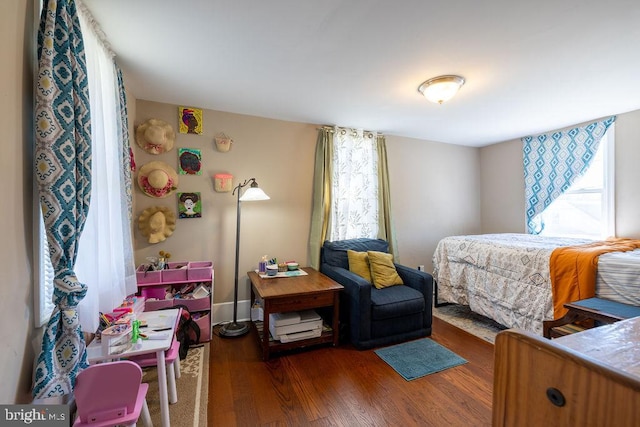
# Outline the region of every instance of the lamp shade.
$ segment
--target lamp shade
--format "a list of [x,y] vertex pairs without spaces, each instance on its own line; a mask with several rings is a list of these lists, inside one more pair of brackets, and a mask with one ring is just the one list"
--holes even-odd
[[253,182],[250,188],[248,188],[240,198],[239,201],[253,201],[268,200],[271,198]]
[[421,84],[418,89],[429,101],[440,104],[451,99],[465,82],[465,78],[455,75],[446,75],[433,78],[426,81]]

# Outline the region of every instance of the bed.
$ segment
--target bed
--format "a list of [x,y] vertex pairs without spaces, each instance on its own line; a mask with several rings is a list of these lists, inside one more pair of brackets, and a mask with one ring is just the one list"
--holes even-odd
[[[549,266],[552,252],[559,247],[580,245],[594,241],[585,239],[544,237],[525,234],[504,233],[477,235],[453,236],[442,239],[437,245],[433,259],[434,270],[433,276],[437,283],[439,302],[449,302],[469,306],[472,311],[492,319],[509,328],[518,328],[542,335],[542,321],[553,319],[553,302]],[[632,305],[640,305],[640,249],[627,252],[612,252],[599,256],[596,280],[596,296]]]

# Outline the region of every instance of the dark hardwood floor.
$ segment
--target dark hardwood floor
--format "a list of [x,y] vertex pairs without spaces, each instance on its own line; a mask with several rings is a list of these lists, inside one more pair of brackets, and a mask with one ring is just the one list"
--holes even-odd
[[348,426],[490,426],[493,378],[493,345],[434,317],[432,339],[466,359],[469,363],[407,382],[371,350],[359,351],[348,345],[333,347],[318,347],[274,357],[267,362],[262,362],[256,336],[252,333],[238,338],[222,338],[215,336],[211,342],[209,388],[208,422],[210,426]]

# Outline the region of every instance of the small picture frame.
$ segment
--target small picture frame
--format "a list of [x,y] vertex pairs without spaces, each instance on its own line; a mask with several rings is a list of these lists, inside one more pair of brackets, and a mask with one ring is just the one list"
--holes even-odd
[[202,175],[202,155],[200,149],[184,148],[180,148],[176,151],[178,152],[179,174],[182,175]]
[[182,106],[178,108],[179,133],[184,134],[202,134],[202,110],[197,108],[189,107],[184,107]]
[[186,192],[177,194],[178,200],[178,206],[179,218],[183,219],[196,218],[201,218],[202,214],[201,192]]

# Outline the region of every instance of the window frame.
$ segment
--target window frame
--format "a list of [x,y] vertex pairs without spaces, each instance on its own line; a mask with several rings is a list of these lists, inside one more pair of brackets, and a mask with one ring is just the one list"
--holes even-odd
[[[600,142],[600,146],[604,149],[602,153],[602,171],[603,175],[602,184],[602,189],[585,189],[567,190],[556,200],[552,204],[565,195],[575,194],[590,194],[597,193],[601,195],[601,215],[600,228],[597,237],[592,235],[589,237],[594,239],[615,236],[615,123],[612,123],[603,136]],[[550,236],[552,234],[545,234],[544,230],[539,234]],[[554,234],[554,236],[568,236],[565,234]],[[538,215],[543,215],[546,210]],[[576,237],[575,235],[570,237]]]

